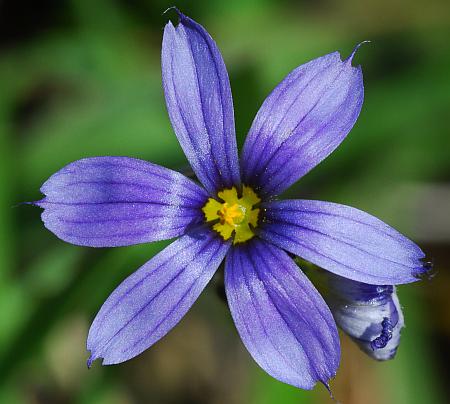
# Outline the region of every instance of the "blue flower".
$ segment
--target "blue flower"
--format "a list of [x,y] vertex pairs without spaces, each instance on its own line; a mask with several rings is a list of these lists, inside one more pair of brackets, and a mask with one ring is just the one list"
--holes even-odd
[[[361,68],[351,66],[353,55],[343,61],[337,52],[320,57],[293,70],[264,101],[251,127],[239,160],[236,143],[232,96],[226,67],[216,44],[204,28],[180,12],[176,28],[170,22],[165,26],[162,49],[162,77],[168,112],[177,137],[201,185],[174,171],[140,160],[124,157],[94,157],[73,162],[50,177],[41,188],[44,198],[34,204],[44,208],[42,218],[46,227],[60,238],[73,244],[94,247],[122,246],[180,237],[124,281],[103,304],[90,329],[87,344],[91,356],[88,363],[103,357],[103,364],[116,364],[135,357],[169,332],[188,311],[224,260],[226,293],[232,316],[243,342],[257,363],[275,379],[309,390],[319,381],[327,385],[336,372],[340,358],[340,347],[336,323],[356,340],[364,350],[377,359],[391,358],[397,347],[403,319],[393,285],[414,282],[428,269],[423,263],[424,253],[414,243],[381,221],[357,209],[333,203],[308,200],[277,200],[277,196],[326,158],[342,142],[357,120],[363,101],[363,82]],[[324,269],[308,271],[323,293],[324,299],[288,253],[298,256]]]

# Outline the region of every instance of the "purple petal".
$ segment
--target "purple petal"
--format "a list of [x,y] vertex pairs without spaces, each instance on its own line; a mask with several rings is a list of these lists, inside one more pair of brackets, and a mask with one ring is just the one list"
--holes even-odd
[[360,112],[363,100],[363,82],[361,68],[350,66],[353,55],[345,61],[341,61],[339,53],[336,52],[314,60],[295,69],[279,84],[267,98],[258,112],[245,142],[241,158],[243,182],[253,186],[264,196],[277,195],[286,189],[327,157],[344,139],[353,126]]
[[389,285],[372,285],[350,280],[317,268],[314,268],[306,273],[321,293],[331,310],[338,326],[354,340],[363,351],[373,358],[379,360],[388,360],[394,357],[400,342],[400,333],[404,325],[404,319],[395,288]]
[[322,298],[307,278],[298,268],[287,254],[276,247],[255,238],[247,244],[232,249],[226,258],[225,285],[230,309],[238,331],[245,345],[257,363],[270,375],[283,382],[305,389],[311,389],[318,380],[327,385],[330,378],[334,376],[339,365],[340,351],[339,340],[335,323],[329,310]]
[[48,179],[41,188],[41,192],[47,196],[35,204],[45,209],[41,216],[45,226],[63,240],[74,244],[95,247],[121,246],[167,239],[184,234],[188,228],[200,222],[203,217],[201,209],[207,198],[207,193],[193,182],[177,172],[140,160],[123,157],[97,157],[79,160],[66,166]]
[[286,200],[266,203],[263,207],[265,211],[265,222],[260,231],[260,236],[276,245],[325,269],[347,278],[366,283],[379,285],[407,283],[417,281],[428,269],[423,261],[424,254],[416,244],[380,220],[357,209],[334,203],[306,200]]
[[197,176],[211,194],[224,188],[229,188],[240,183],[240,177],[235,132],[232,96],[228,76],[224,62],[215,42],[204,28],[191,19],[178,12],[180,19],[179,25],[175,28],[170,21],[165,28],[162,49],[162,70],[163,84],[169,116],[178,139]]
[[214,233],[208,230],[185,235],[157,255],[121,283],[105,302],[96,317],[90,329],[86,347],[92,353],[87,365],[97,358],[103,358],[103,365],[120,363],[134,357],[152,345],[170,331],[188,311],[210,280],[225,256],[230,244],[225,243]]

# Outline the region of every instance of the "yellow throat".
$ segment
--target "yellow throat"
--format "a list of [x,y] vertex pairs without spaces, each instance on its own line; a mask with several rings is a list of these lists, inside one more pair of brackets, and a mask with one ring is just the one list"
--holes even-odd
[[234,232],[234,237],[233,244],[242,243],[251,239],[255,235],[253,229],[257,227],[258,221],[258,217],[260,209],[254,209],[253,206],[260,202],[260,199],[254,191],[249,187],[244,185],[243,188],[242,197],[239,198],[236,188],[225,189],[218,193],[218,197],[224,202],[217,201],[216,199],[210,198],[202,209],[204,213],[207,222],[218,221],[213,225],[213,229],[219,233],[225,241],[230,239]]

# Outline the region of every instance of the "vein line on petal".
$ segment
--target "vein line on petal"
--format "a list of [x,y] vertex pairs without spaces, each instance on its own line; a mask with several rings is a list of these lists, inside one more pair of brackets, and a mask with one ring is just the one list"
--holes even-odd
[[[187,120],[184,113],[180,107],[181,103],[179,102],[180,98],[176,86],[171,79],[171,86],[176,100],[177,108],[185,129],[186,134],[190,144],[188,146],[191,152],[190,155],[193,156],[197,166],[197,168],[201,168],[201,172],[210,183],[208,188],[214,189],[218,188],[216,182],[211,178],[209,174],[210,170],[205,165],[205,161],[198,156],[194,149],[195,142],[194,142],[187,124]],[[174,64],[173,49],[170,49],[170,64],[171,78],[174,76]],[[217,168],[214,164],[214,166],[217,171]],[[207,190],[211,191],[210,189]],[[208,140],[209,143],[209,137]]]
[[[102,315],[98,320],[98,325],[100,325],[108,315],[111,311],[115,309],[117,305],[121,303],[123,299],[127,297],[133,290],[154,275],[155,275],[160,268],[165,265],[176,255],[181,251],[178,249],[174,249],[173,254],[169,255],[165,260],[152,270],[147,273],[144,277],[139,280],[133,285],[128,288],[125,292],[121,294],[117,301],[104,313]],[[195,244],[196,240],[191,240],[191,242],[187,244],[184,248],[188,248]],[[97,330],[101,329],[97,326]],[[98,330],[96,334],[98,336]],[[111,339],[115,337],[114,335]],[[129,275],[133,276],[134,274]]]
[[[166,290],[167,287],[183,273],[184,273],[191,262],[187,262],[180,271],[177,272],[175,276],[174,276],[148,301],[146,303],[143,307],[136,312],[134,312],[131,318],[118,330],[117,330],[113,336],[109,338],[107,342],[103,343],[102,351],[106,350],[111,343],[113,339],[117,337],[123,330],[143,312],[157,297],[161,295],[162,292]],[[209,243],[205,243],[202,247],[196,254],[200,255],[209,245]],[[168,260],[163,263],[163,265],[167,263]],[[143,283],[140,280],[138,283],[139,284]],[[138,285],[136,284],[132,289],[133,289]],[[154,269],[151,273],[155,273]],[[175,253],[171,258],[177,254]],[[157,268],[160,269],[162,265]]]
[[[316,233],[329,238],[337,242],[337,243],[341,243],[356,249],[361,252],[369,255],[376,258],[384,260],[391,263],[411,269],[415,269],[417,267],[413,265],[412,266],[396,261],[381,255],[378,255],[372,252],[368,251],[361,247],[344,240],[335,237],[316,229],[310,228],[300,224],[292,222],[287,223],[283,222],[290,226],[296,227],[308,231],[306,232],[311,232]],[[299,244],[304,245],[300,241]],[[295,240],[292,237],[291,240]],[[269,231],[273,231],[272,229]],[[282,234],[277,233],[280,235]]]
[[[274,302],[273,296],[269,291],[267,287],[264,288],[266,294],[272,305],[275,309],[285,324],[287,328],[297,342],[301,349],[304,354],[308,360],[308,366],[311,372],[311,374],[315,374],[317,380],[320,380],[320,378],[312,362],[313,362],[298,336],[294,333],[284,314],[278,307]],[[284,288],[273,275],[273,273],[269,270],[272,279],[279,287],[284,293],[284,298],[288,298],[286,299],[289,300],[288,294]],[[256,275],[259,281],[263,284],[266,284],[261,278],[258,269],[249,254],[249,259],[251,260],[255,270]],[[260,251],[256,248],[254,250],[260,258],[264,261],[263,257]],[[301,316],[303,320],[308,326],[310,325],[304,316]],[[323,349],[324,347],[323,342],[316,338]],[[274,256],[271,250],[271,254],[275,259],[280,258]],[[294,308],[297,312],[297,306],[294,304]],[[324,348],[322,352],[327,352]]]
[[[318,72],[313,75],[302,87],[299,91],[299,93],[292,103],[291,103],[283,117],[280,120],[274,130],[270,131],[274,133],[278,129],[288,112],[301,95],[302,93],[318,75],[322,73],[329,68],[333,61],[328,61],[330,62]],[[271,104],[271,109],[286,92],[287,88],[294,82],[298,79],[298,75],[294,75],[294,77],[283,86],[276,98]],[[262,135],[263,131],[265,128],[269,119],[269,114],[265,120],[261,123],[260,128],[251,144],[253,149],[255,143],[257,142]],[[252,170],[253,175],[258,172],[262,172],[259,169],[259,164],[257,164]],[[268,141],[264,146],[262,151],[259,153],[259,157],[264,154],[265,149],[266,150]],[[306,113],[302,120],[306,117],[307,113]],[[253,162],[256,159],[252,159]]]
[[[191,291],[199,282],[202,278],[200,275],[189,287],[188,289],[177,302],[169,311],[160,322],[156,325],[142,337],[136,341],[130,346],[125,350],[121,351],[124,353],[128,352],[129,350],[133,348],[137,345],[143,340],[151,337],[155,333],[156,333],[158,329],[171,315],[177,308],[180,304],[188,295]],[[215,244],[219,245],[214,252],[210,256],[207,263],[204,268],[206,268],[216,256],[216,255],[223,246],[220,242]],[[184,273],[190,263],[188,263],[182,272]],[[205,250],[203,248],[199,253],[199,254]],[[208,248],[211,244],[207,244]],[[178,275],[182,274],[180,272]]]
[[[345,66],[343,66],[336,75],[328,86],[325,87],[321,93],[321,95],[310,109],[304,115],[301,119],[297,124],[296,127],[291,130],[289,135],[271,152],[267,160],[263,163],[262,168],[259,163],[255,169],[256,172],[263,173],[268,167],[271,162],[278,153],[283,146],[291,139],[295,131],[304,121],[308,116],[319,104],[324,94],[330,90],[335,83],[338,78],[344,70]],[[327,66],[327,68],[325,68],[319,72],[312,78],[308,84],[309,85],[315,77],[324,71],[331,66]],[[266,149],[269,142],[266,143],[261,154],[263,154]],[[296,99],[291,105],[290,109],[295,102],[301,94],[299,94]],[[283,116],[283,120],[286,117],[287,113]],[[281,124],[280,122],[275,131],[275,132]],[[315,137],[312,134],[311,137]]]
[[[242,269],[242,275],[245,282],[249,291],[253,298],[251,300],[264,332],[274,348],[285,361],[288,366],[293,370],[294,374],[298,376],[298,372],[294,364],[291,363],[292,358],[286,355],[281,351],[279,349],[270,337],[270,336],[267,332],[258,310],[257,309],[254,304],[253,301],[258,299],[254,299],[254,292],[248,283],[248,279]],[[284,322],[286,323],[284,319],[276,306],[271,298],[268,294],[266,287],[259,277],[258,271],[256,266],[250,253],[246,250],[247,261],[252,265],[255,274],[259,282],[263,285],[262,289],[270,302],[270,304],[278,313]],[[302,350],[306,357],[307,357],[302,345],[300,345]],[[286,324],[288,329],[292,333],[289,326]],[[298,341],[298,340],[294,334],[294,338]]]

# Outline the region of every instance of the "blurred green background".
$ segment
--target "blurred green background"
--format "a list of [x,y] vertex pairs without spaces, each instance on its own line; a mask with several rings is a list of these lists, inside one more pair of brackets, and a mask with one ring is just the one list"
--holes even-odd
[[[179,170],[188,165],[169,124],[161,86],[160,53],[163,26],[174,13],[162,14],[174,2],[143,0],[3,0],[0,7],[0,403],[213,403],[248,404],[332,402],[323,386],[308,393],[273,380],[255,365],[240,341],[222,298],[221,277],[216,278],[185,318],[168,336],[142,355],[120,366],[104,367],[97,363],[87,371],[85,341],[89,325],[104,300],[120,281],[160,250],[166,242],[114,249],[90,249],[64,244],[42,226],[39,209],[17,203],[40,199],[39,187],[51,174],[73,160],[97,155],[122,155],[145,159]],[[346,57],[356,43],[370,38],[372,43],[361,48],[354,61],[364,67],[366,97],[361,115],[350,135],[337,151],[289,191],[290,196],[329,200],[358,207],[381,218],[418,242],[434,262],[439,274],[434,279],[398,288],[407,324],[396,359],[385,364],[370,360],[343,335],[341,368],[331,386],[337,399],[346,404],[448,403],[450,350],[450,184],[450,3],[446,1],[393,0],[211,1],[176,2],[179,8],[205,26],[218,43],[228,67],[235,104],[239,146],[265,96],[291,69],[313,58],[339,49]]]

